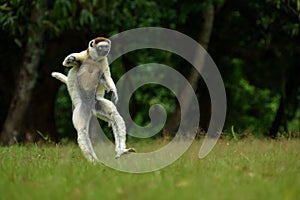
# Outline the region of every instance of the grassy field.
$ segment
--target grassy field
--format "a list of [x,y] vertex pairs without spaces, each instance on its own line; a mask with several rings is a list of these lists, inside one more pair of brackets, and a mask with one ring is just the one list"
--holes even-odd
[[[220,140],[211,153],[204,160],[199,160],[197,156],[201,142],[197,140],[181,158],[171,165],[159,171],[145,174],[132,174],[116,171],[103,165],[93,165],[86,162],[75,144],[59,145],[36,145],[4,147],[0,147],[0,199],[6,200],[19,199],[73,199],[150,199],[254,199],[300,199],[300,139],[286,140],[282,139],[277,141],[267,140],[246,139],[237,142],[225,140]],[[136,147],[140,151],[146,151],[162,145],[162,141],[154,141],[150,143],[134,143],[129,145]]]

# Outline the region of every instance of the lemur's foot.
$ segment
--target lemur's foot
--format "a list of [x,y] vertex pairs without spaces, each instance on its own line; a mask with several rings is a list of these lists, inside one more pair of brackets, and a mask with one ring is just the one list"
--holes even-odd
[[133,148],[127,148],[129,149],[125,149],[118,151],[116,155],[115,154],[115,159],[118,159],[120,156],[134,152],[135,152],[137,151]]

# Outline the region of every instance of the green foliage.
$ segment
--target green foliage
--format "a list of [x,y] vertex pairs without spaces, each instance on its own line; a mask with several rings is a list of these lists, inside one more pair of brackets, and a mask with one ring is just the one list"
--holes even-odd
[[[70,44],[66,44],[68,51],[64,55],[86,48],[85,44],[89,39],[99,35],[109,37],[119,32],[133,28],[148,26],[157,26],[176,29],[198,40],[203,16],[208,6],[214,5],[216,10],[213,34],[209,46],[209,52],[218,65],[225,83],[228,100],[228,110],[226,128],[230,133],[230,128],[234,126],[234,133],[238,134],[248,129],[252,130],[255,135],[261,135],[268,131],[274,121],[281,97],[285,99],[285,114],[281,126],[287,124],[290,129],[299,131],[299,116],[300,82],[295,74],[299,74],[299,66],[300,0],[285,1],[277,0],[257,0],[251,1],[215,0],[195,1],[173,0],[168,1],[124,0],[111,1],[105,0],[64,0],[44,1],[47,7],[39,24],[32,24],[31,19],[32,8],[40,8],[42,1],[0,0],[0,26],[1,34],[8,35],[9,43],[14,42],[20,49],[31,39],[28,31],[43,27],[45,31],[45,55],[58,60],[64,56],[55,54],[57,46],[67,39],[72,38],[75,48]],[[110,66],[114,80],[117,81],[124,73],[132,68],[141,64],[157,62],[171,66],[187,77],[192,67],[170,53],[148,49],[144,51],[131,52],[116,61]],[[148,108],[155,103],[162,103],[170,116],[173,112],[176,102],[173,93],[164,88],[153,85],[148,85],[139,89],[132,98],[130,107],[133,112],[133,118],[139,124],[148,124]],[[72,106],[64,86],[59,89],[56,101],[55,116],[60,139],[67,137],[75,139],[76,135],[71,122]],[[206,89],[199,82],[198,97]],[[5,44],[1,51],[6,51]],[[11,50],[13,54],[16,50]],[[205,106],[209,107],[209,102]],[[48,60],[44,58],[40,60]]]
[[135,91],[134,96],[136,102],[131,101],[130,103],[131,113],[135,113],[134,120],[137,124],[142,125],[146,125],[150,122],[149,119],[148,113],[151,106],[157,104],[161,105],[166,111],[169,116],[172,114],[175,109],[176,105],[176,98],[174,94],[168,89],[158,85],[152,84],[148,84],[141,87],[137,90]]
[[[272,0],[258,1],[245,2],[227,1],[225,7],[225,11],[220,19],[216,19],[212,43],[210,47],[214,51],[219,51],[212,57],[218,61],[217,64],[221,71],[225,82],[228,100],[228,111],[226,129],[230,131],[232,124],[239,134],[248,129],[256,135],[266,134],[274,122],[278,113],[280,99],[284,97],[284,112],[279,113],[281,121],[279,130],[299,131],[299,124],[292,126],[286,125],[288,120],[294,119],[298,121],[295,114],[299,108],[297,101],[300,95],[299,82],[295,75],[300,72],[296,62],[300,52],[298,47],[299,39],[299,21],[298,17],[299,13],[297,6],[298,1],[286,1]],[[287,117],[290,115],[294,117]]]
[[228,105],[229,111],[229,115],[227,115],[227,122],[226,129],[230,129],[232,126],[236,127],[238,134],[246,130],[250,131],[255,135],[261,135],[268,130],[269,127],[273,120],[273,116],[275,115],[277,107],[279,103],[279,96],[275,94],[269,89],[264,88],[260,88],[252,84],[245,78],[244,74],[245,68],[248,67],[244,61],[244,60],[237,58],[233,58],[231,59],[222,61],[223,65],[223,69],[225,73],[229,75],[226,80],[225,85],[227,93]]
[[26,32],[26,26],[22,26],[23,24],[26,25],[29,23],[29,18],[26,16],[30,16],[30,10],[32,6],[32,5],[29,0],[28,2],[22,4],[17,1],[9,1],[9,3],[5,2],[0,2],[0,25],[1,29],[7,32],[14,37],[16,42],[18,46],[22,46],[21,41],[24,41],[21,38],[25,36]]
[[52,141],[50,137],[48,136],[50,135],[45,135],[40,131],[37,130],[38,135],[40,135],[43,139],[44,141],[48,143],[52,143]]
[[231,116],[228,116],[227,121],[228,125],[231,124],[238,126],[239,130],[244,130],[248,129],[253,131],[254,135],[260,135],[267,131],[271,123],[276,112],[277,105],[279,104],[279,96],[272,96],[271,90],[265,89],[261,89],[249,84],[248,80],[241,79],[231,84],[227,84],[229,100],[229,105],[232,111]]

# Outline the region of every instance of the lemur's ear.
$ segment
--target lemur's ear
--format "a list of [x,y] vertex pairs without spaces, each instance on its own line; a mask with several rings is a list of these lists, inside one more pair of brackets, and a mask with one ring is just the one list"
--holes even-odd
[[90,48],[91,47],[94,47],[94,40],[91,40],[89,43]]
[[90,41],[88,45],[87,52],[88,53],[89,53],[89,49],[90,47],[93,48],[96,43],[94,38],[93,40]]

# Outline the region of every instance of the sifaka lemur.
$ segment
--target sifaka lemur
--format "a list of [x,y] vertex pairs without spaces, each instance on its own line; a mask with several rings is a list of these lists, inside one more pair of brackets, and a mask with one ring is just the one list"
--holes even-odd
[[75,128],[78,134],[78,143],[85,157],[89,160],[93,162],[98,160],[91,143],[88,131],[89,124],[89,120],[93,114],[94,115],[108,122],[112,127],[115,140],[116,159],[123,154],[136,151],[132,148],[126,149],[126,127],[123,119],[112,102],[104,98],[105,91],[112,91],[112,98],[115,104],[118,100],[117,90],[111,77],[107,56],[110,50],[111,42],[107,38],[99,37],[90,41],[89,44],[88,49],[79,53],[73,53],[67,56],[63,61],[63,65],[67,67],[72,67],[69,71],[67,76],[57,72],[53,72],[52,76],[58,79],[66,84],[74,107],[72,120]]

